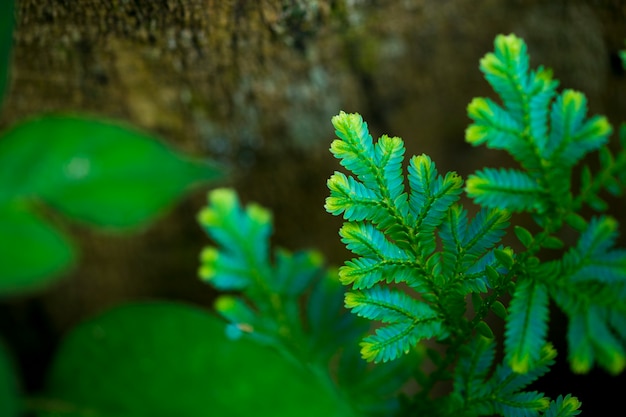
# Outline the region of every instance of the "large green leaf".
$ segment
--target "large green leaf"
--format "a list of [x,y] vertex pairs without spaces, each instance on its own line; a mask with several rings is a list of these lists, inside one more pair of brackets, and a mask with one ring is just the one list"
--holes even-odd
[[18,392],[17,381],[12,362],[1,340],[0,341],[0,416],[7,417],[18,417]]
[[7,87],[9,71],[11,52],[13,38],[14,16],[14,0],[3,0],[0,9],[0,105]]
[[48,203],[70,217],[102,226],[113,227],[127,227],[140,225],[159,213],[187,190],[195,182],[217,178],[218,173],[216,168],[206,163],[185,158],[152,137],[128,127],[100,120],[71,116],[45,116],[25,122],[5,133],[0,139],[0,201],[28,197],[41,197]]
[[296,416],[300,417],[345,416],[342,410],[343,404],[310,374],[296,367],[273,350],[245,339],[234,341],[225,337],[223,323],[200,309],[180,304],[165,302],[151,302],[130,304],[115,308],[79,326],[65,338],[54,361],[49,375],[47,393],[38,403],[43,411],[40,416],[148,417],[161,416],[181,417]]
[[20,292],[37,288],[44,285],[58,274],[70,267],[75,257],[74,249],[68,240],[58,231],[33,213],[21,204],[0,205],[0,294]]

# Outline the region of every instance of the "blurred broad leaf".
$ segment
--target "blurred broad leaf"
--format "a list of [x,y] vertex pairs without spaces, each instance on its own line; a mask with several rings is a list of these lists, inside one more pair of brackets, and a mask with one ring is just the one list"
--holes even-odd
[[192,183],[218,178],[218,170],[205,162],[192,160],[174,152],[164,144],[150,136],[128,127],[95,119],[69,116],[47,116],[25,122],[4,133],[0,140],[0,201],[18,198],[39,197],[66,215],[95,225],[116,228],[124,228],[141,225],[160,213],[186,191]]
[[4,97],[8,84],[10,60],[11,55],[13,30],[14,24],[14,0],[3,0],[0,6],[0,104]]
[[20,291],[29,290],[43,285],[70,266],[75,258],[74,250],[68,239],[54,228],[34,214],[26,209],[23,204],[12,204],[0,206],[0,269],[0,294],[14,293]]
[[343,404],[310,374],[296,367],[273,350],[246,339],[235,341],[225,338],[224,323],[200,309],[180,304],[164,302],[130,304],[112,309],[100,316],[77,327],[64,340],[53,363],[49,378],[46,398],[40,401],[41,409],[46,409],[38,417],[96,415],[100,417],[122,416],[127,417],[169,416],[184,417],[247,417],[251,416],[294,417],[345,416],[342,411]]
[[17,381],[12,362],[1,340],[0,341],[0,416],[7,417],[18,417],[18,396]]

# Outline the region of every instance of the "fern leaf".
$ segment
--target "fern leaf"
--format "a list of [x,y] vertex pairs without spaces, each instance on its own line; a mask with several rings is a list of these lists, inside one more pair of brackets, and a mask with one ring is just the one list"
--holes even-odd
[[374,174],[376,170],[371,168],[375,160],[375,156],[373,140],[368,130],[367,125],[359,114],[348,114],[342,111],[339,115],[333,117],[332,121],[338,140],[334,140],[331,144],[331,151],[334,156],[339,159],[341,164],[356,175],[359,180],[368,188],[372,190],[376,189],[378,185],[377,180]]
[[275,267],[269,284],[274,292],[292,297],[300,295],[309,287],[315,279],[320,278],[323,271],[323,257],[319,252],[311,251],[303,251],[292,253],[284,249],[280,249],[276,251]]
[[404,192],[402,169],[402,163],[405,150],[403,141],[397,137],[382,136],[375,145],[365,123],[360,115],[342,112],[338,115],[333,117],[332,121],[339,139],[331,142],[331,151],[336,158],[340,159],[341,164],[356,175],[359,180],[369,189],[375,192],[379,197],[394,201],[400,197]]
[[494,402],[496,412],[500,413],[505,417],[533,417],[538,416],[540,412],[547,409],[549,405],[549,399],[545,397],[543,393],[535,392],[522,392],[520,393],[514,393],[501,398],[496,398]]
[[526,91],[528,83],[527,76],[529,68],[529,58],[526,45],[523,40],[511,34],[507,36],[503,35],[499,35],[495,38],[494,45],[494,52],[486,54],[480,61],[480,69],[485,75],[485,77],[495,91],[499,94],[503,101],[507,110],[514,114],[522,115],[524,111],[525,103],[522,96]]
[[570,322],[568,330],[569,359],[573,371],[579,373],[585,373],[589,371],[596,361],[607,370],[614,374],[620,373],[626,366],[626,355],[623,344],[617,338],[609,326],[608,309],[593,306],[587,311],[583,311],[570,317]]
[[427,304],[414,299],[402,292],[396,291],[381,287],[376,287],[369,290],[363,291],[346,292],[345,302],[345,306],[350,309],[356,314],[367,319],[380,321],[384,323],[413,322],[417,323],[421,321],[431,321],[437,317],[437,313]]
[[564,396],[566,397],[561,396],[557,397],[557,399],[551,402],[549,407],[542,416],[546,417],[573,417],[579,415],[581,412],[580,408],[582,404],[577,398],[570,395]]
[[339,270],[340,281],[345,285],[351,285],[355,289],[365,289],[370,288],[379,282],[396,283],[405,283],[418,291],[427,287],[426,282],[428,275],[420,264],[415,261],[408,261],[404,259],[389,259],[381,260],[370,258],[357,258],[346,262]]
[[353,314],[347,314],[344,308],[344,288],[339,281],[336,271],[329,271],[326,276],[315,284],[312,289],[307,303],[306,316],[309,332],[307,336],[307,340],[311,357],[316,357],[323,363],[340,350],[353,346],[355,351],[357,347],[357,341],[362,339],[369,328],[369,322]]
[[330,213],[334,215],[339,215],[343,213],[343,217],[347,220],[354,221],[360,221],[369,218],[377,218],[381,206],[380,201],[375,192],[369,189],[364,185],[353,178],[347,176],[340,172],[335,172],[329,179],[327,184],[332,194],[326,200],[325,209]]
[[568,352],[568,358],[573,372],[578,373],[586,373],[591,369],[595,361],[594,349],[590,339],[588,337],[588,332],[586,320],[584,314],[578,314],[570,316],[567,336],[569,349]]
[[434,250],[434,231],[442,222],[448,210],[459,198],[462,191],[462,179],[455,173],[449,173],[444,177],[438,175],[436,166],[428,156],[420,155],[412,158],[409,165],[409,183],[411,191],[409,202],[410,211],[415,221],[414,228],[417,232],[418,242],[423,246],[429,246],[423,253],[426,257]]
[[[477,284],[486,291],[484,271],[487,265],[495,265],[495,257],[484,258],[489,249],[496,245],[504,234],[504,230],[509,224],[509,214],[505,211],[481,209],[468,227],[466,212],[458,206],[453,206],[449,210],[445,220],[440,229],[439,235],[443,244],[443,252],[442,256],[443,262],[442,268],[444,273],[451,277],[463,271],[466,278],[471,280],[478,279]],[[480,262],[480,267],[474,266]],[[472,277],[477,272],[478,276]]]
[[536,71],[530,73],[528,84],[529,104],[528,103],[529,112],[529,116],[528,120],[530,137],[537,148],[541,150],[545,148],[548,142],[549,132],[548,134],[550,105],[556,94],[556,89],[558,85],[558,81],[552,79],[552,71],[543,67],[539,67]]
[[517,285],[510,306],[506,324],[505,339],[505,359],[514,371],[520,373],[525,373],[533,368],[540,358],[541,350],[545,343],[547,333],[548,307],[548,294],[544,285],[530,279],[523,279]]
[[259,262],[269,257],[268,238],[271,232],[271,214],[266,210],[255,204],[250,204],[244,209],[240,204],[234,190],[219,188],[210,192],[208,196],[208,205],[199,213],[199,221],[209,236],[222,248],[227,252],[239,255],[248,250]]
[[384,234],[374,227],[371,223],[357,222],[346,222],[342,227],[339,233],[342,238],[342,242],[346,244],[347,249],[358,255],[365,257],[379,259],[399,259],[408,260],[413,259],[407,253],[389,241]]
[[626,250],[620,249],[613,249],[617,235],[617,222],[612,218],[604,216],[592,219],[582,234],[576,247],[571,249],[563,258],[563,267],[568,278],[572,282],[579,282],[594,281],[609,284],[626,284]]
[[200,258],[201,262],[201,266],[199,270],[199,276],[203,281],[211,283],[216,289],[228,291],[234,291],[243,290],[249,287],[252,283],[250,279],[250,271],[247,264],[241,262],[241,257],[225,252],[221,252],[212,247],[207,247],[202,252]]
[[476,336],[470,343],[462,348],[459,353],[459,362],[455,369],[454,386],[454,392],[462,398],[466,404],[471,403],[473,399],[482,397],[487,394],[484,390],[488,390],[485,381],[494,361],[495,355],[495,344],[493,340],[482,336]]
[[597,116],[585,121],[587,113],[587,100],[583,93],[571,90],[565,90],[557,99],[553,105],[550,117],[551,130],[548,142],[543,151],[544,158],[553,161],[554,163],[570,167],[575,165],[585,154],[598,148],[607,143],[612,128],[606,118]]
[[401,197],[405,192],[404,188],[402,166],[405,150],[403,141],[397,137],[390,137],[384,134],[377,142],[375,146],[376,164],[381,170],[384,187],[388,192],[391,200],[395,201]]
[[506,150],[520,162],[530,161],[536,159],[532,145],[521,135],[524,129],[521,120],[517,120],[490,99],[482,98],[474,98],[467,107],[468,116],[475,122],[466,129],[465,137],[467,142],[475,146],[483,144],[490,148],[495,149]]
[[477,203],[486,207],[506,209],[512,211],[536,210],[540,212],[544,210],[541,204],[543,192],[542,187],[529,175],[518,170],[496,169],[487,168],[472,175],[467,179],[466,190],[469,197],[474,198]]
[[477,258],[485,254],[487,250],[494,247],[501,239],[505,232],[505,230],[509,225],[509,220],[510,216],[508,212],[497,209],[481,209],[470,223],[468,230],[467,237],[463,245],[466,256],[472,259]]
[[554,364],[557,353],[553,346],[548,343],[543,346],[540,351],[538,360],[535,362],[533,367],[527,372],[522,374],[514,371],[508,364],[498,366],[490,380],[491,389],[496,389],[501,392],[508,393],[512,393],[517,392],[527,387],[549,371],[549,368]]
[[449,276],[455,276],[460,263],[460,259],[462,255],[463,245],[466,239],[468,221],[467,216],[467,212],[458,205],[453,205],[448,211],[439,231],[439,235],[443,246],[441,268],[439,272]]
[[368,361],[381,362],[385,362],[393,360],[410,351],[420,340],[443,336],[445,334],[440,322],[437,317],[417,322],[403,322],[389,325],[377,329],[374,335],[367,336],[361,343],[361,353],[363,358]]

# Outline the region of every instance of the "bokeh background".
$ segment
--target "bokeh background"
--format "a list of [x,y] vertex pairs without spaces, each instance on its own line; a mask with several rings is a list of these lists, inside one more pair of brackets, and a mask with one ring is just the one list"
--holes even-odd
[[[493,95],[478,70],[478,60],[491,49],[494,37],[500,33],[514,33],[528,41],[532,64],[552,67],[562,86],[585,92],[592,112],[606,114],[615,126],[626,118],[626,76],[617,55],[626,38],[626,2],[617,0],[45,0],[19,0],[10,88],[0,115],[0,129],[33,115],[54,112],[86,113],[127,122],[158,135],[183,152],[220,161],[230,167],[230,175],[218,185],[234,186],[245,202],[255,201],[273,210],[275,222],[274,244],[293,249],[317,247],[332,264],[340,264],[349,256],[336,235],[341,222],[323,211],[327,177],[339,166],[327,150],[334,134],[329,119],[341,110],[362,113],[375,136],[385,133],[405,138],[409,154],[428,153],[442,171],[455,170],[464,176],[480,168],[511,163],[502,153],[472,148],[464,143],[464,130],[469,121],[465,110],[472,97]],[[149,228],[130,236],[96,232],[67,220],[62,225],[78,241],[82,252],[79,265],[45,292],[1,301],[0,331],[18,354],[28,389],[38,389],[45,367],[61,335],[84,318],[124,301],[155,298],[176,299],[209,306],[216,294],[196,278],[198,252],[207,242],[194,219],[205,198],[206,189],[196,191]],[[556,369],[540,386],[551,395],[572,392],[580,397],[588,414],[621,403],[619,395],[626,390],[625,379],[610,377],[599,371],[582,378],[569,373],[562,336],[565,329],[557,311],[553,313],[551,334],[560,354]],[[612,211],[625,222],[624,201],[613,201]]]

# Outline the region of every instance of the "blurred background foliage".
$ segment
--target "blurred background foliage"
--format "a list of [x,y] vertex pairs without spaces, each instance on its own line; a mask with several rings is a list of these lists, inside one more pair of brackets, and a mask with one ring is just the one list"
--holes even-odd
[[[5,93],[0,122],[0,131],[6,132],[18,122],[42,113],[79,113],[117,120],[165,139],[178,151],[199,158],[210,158],[231,167],[231,175],[221,183],[235,186],[244,201],[256,201],[275,212],[275,243],[293,249],[317,247],[336,265],[348,257],[336,234],[340,221],[324,213],[325,181],[337,165],[327,151],[333,133],[328,119],[340,110],[361,112],[375,135],[387,133],[405,138],[408,154],[428,153],[443,171],[457,170],[462,176],[502,158],[502,154],[468,146],[462,140],[467,123],[466,108],[472,97],[491,95],[476,66],[498,33],[513,32],[527,40],[533,65],[551,66],[564,85],[586,93],[592,112],[606,114],[614,125],[625,119],[626,77],[618,59],[626,34],[626,5],[620,0],[307,0],[218,1],[198,0],[80,0],[20,0],[15,3],[15,28],[8,79],[4,71],[8,56],[11,10],[0,12],[0,94]],[[27,391],[43,386],[43,374],[63,333],[89,317],[128,300],[161,298],[209,306],[216,295],[196,278],[198,252],[206,241],[194,218],[204,199],[205,190],[195,190],[154,224],[132,235],[96,232],[52,212],[45,218],[64,230],[82,251],[78,263],[43,293],[3,298],[0,304],[0,332],[17,358]],[[547,393],[576,392],[589,412],[591,403],[608,401],[616,392],[606,388],[607,377],[600,372],[579,378],[569,375],[566,364],[547,381]],[[615,213],[624,222],[624,202],[614,201]]]

